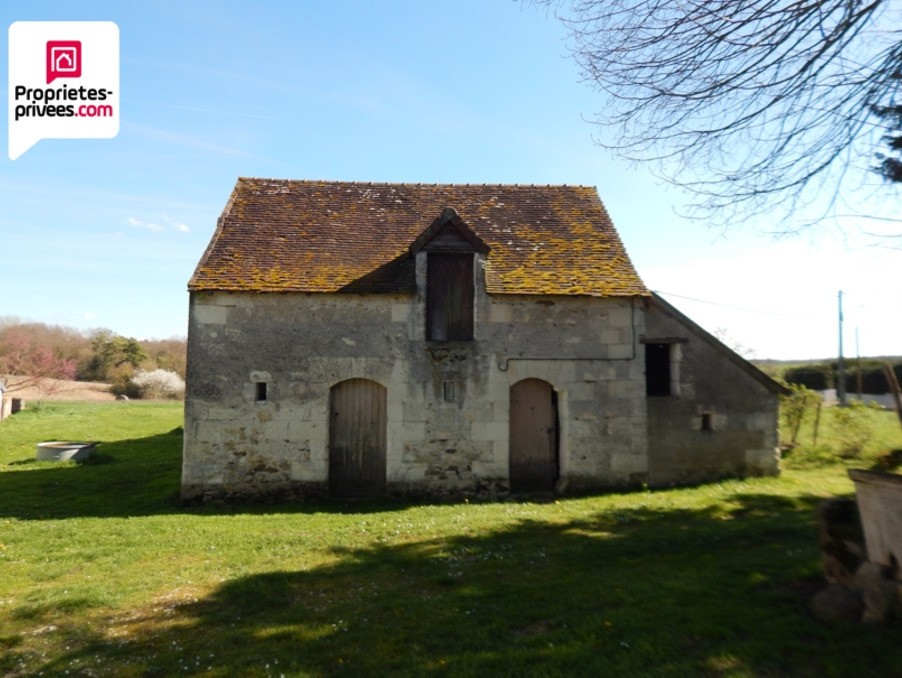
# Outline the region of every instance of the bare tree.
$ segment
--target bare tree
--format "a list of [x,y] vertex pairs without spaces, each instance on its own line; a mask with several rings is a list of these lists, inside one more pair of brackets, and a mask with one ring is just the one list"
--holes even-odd
[[598,141],[628,159],[653,162],[659,176],[696,194],[692,215],[726,223],[781,206],[787,215],[829,197],[831,210],[841,187],[866,182],[884,129],[874,117],[875,106],[892,106],[898,99],[902,67],[902,3],[896,0],[573,0],[564,4],[546,0],[546,4],[556,5],[573,38],[573,52],[587,81],[611,96],[610,107],[597,114],[596,122],[606,127]]

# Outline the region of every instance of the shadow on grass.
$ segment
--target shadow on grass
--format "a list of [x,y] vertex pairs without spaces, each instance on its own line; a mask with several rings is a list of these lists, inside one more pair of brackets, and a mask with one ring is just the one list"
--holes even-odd
[[[86,517],[134,517],[180,513],[216,515],[220,514],[319,513],[370,514],[395,511],[400,507],[433,503],[428,501],[381,499],[350,500],[338,499],[220,503],[186,506],[180,501],[183,428],[178,427],[168,432],[142,438],[99,443],[91,457],[83,463],[39,461],[33,458],[20,459],[7,463],[14,471],[0,472],[0,518],[14,518],[22,520],[51,520]],[[550,501],[549,497],[522,499],[526,501]]]
[[92,628],[60,628],[70,649],[37,667],[50,674],[100,667],[109,675],[434,675],[893,676],[902,664],[902,634],[899,627],[824,626],[812,620],[794,586],[819,577],[813,514],[820,497],[802,496],[785,502],[768,495],[747,494],[730,498],[734,509],[684,510],[639,508],[598,513],[581,521],[525,520],[497,531],[342,551],[336,563],[307,571],[277,571],[233,579],[198,601],[169,596],[129,615]]
[[183,429],[178,427],[168,432],[143,438],[99,443],[91,457],[84,463],[37,461],[33,457],[8,463],[15,471],[0,472],[0,518],[14,518],[22,520],[42,520],[87,517],[134,517],[179,513],[216,514],[316,513],[326,511],[334,513],[367,514],[393,510],[418,503],[387,499],[353,501],[324,499],[317,501],[273,502],[195,505],[186,508],[180,501],[180,493]]
[[0,473],[0,516],[22,519],[58,519],[74,517],[124,517],[171,513],[179,510],[178,497],[180,474],[182,431],[181,426],[166,433],[138,439],[99,443],[92,457],[83,464],[67,462],[39,462],[32,459],[20,460],[10,463],[17,470]]

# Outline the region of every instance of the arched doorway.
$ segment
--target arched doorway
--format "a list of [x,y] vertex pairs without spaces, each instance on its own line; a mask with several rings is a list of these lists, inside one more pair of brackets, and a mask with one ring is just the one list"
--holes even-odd
[[379,383],[364,379],[350,379],[334,385],[330,390],[329,457],[329,489],[331,495],[341,497],[372,497],[384,494],[386,486],[386,445],[387,389]]
[[510,466],[510,491],[514,493],[537,492],[549,492],[553,490],[559,475],[558,447],[559,435],[556,394],[551,384],[539,379],[525,379],[514,384],[510,390],[510,448],[509,452]]

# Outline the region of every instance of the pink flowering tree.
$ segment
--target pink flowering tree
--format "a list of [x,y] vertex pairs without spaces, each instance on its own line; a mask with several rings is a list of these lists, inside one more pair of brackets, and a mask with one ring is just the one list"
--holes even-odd
[[[4,332],[0,353],[0,376],[6,383],[6,392],[11,393],[30,388],[37,388],[41,394],[41,402],[60,389],[58,380],[73,380],[76,373],[76,361],[60,357],[51,349],[39,343],[25,332],[13,328]],[[17,377],[14,382],[9,377]]]

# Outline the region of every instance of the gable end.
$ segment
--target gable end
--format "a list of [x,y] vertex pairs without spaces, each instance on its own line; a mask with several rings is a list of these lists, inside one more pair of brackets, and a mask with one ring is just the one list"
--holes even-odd
[[455,209],[451,207],[445,207],[441,213],[417,238],[410,246],[410,251],[413,255],[420,251],[437,251],[467,253],[474,252],[485,254],[489,252],[490,248],[461,218]]

